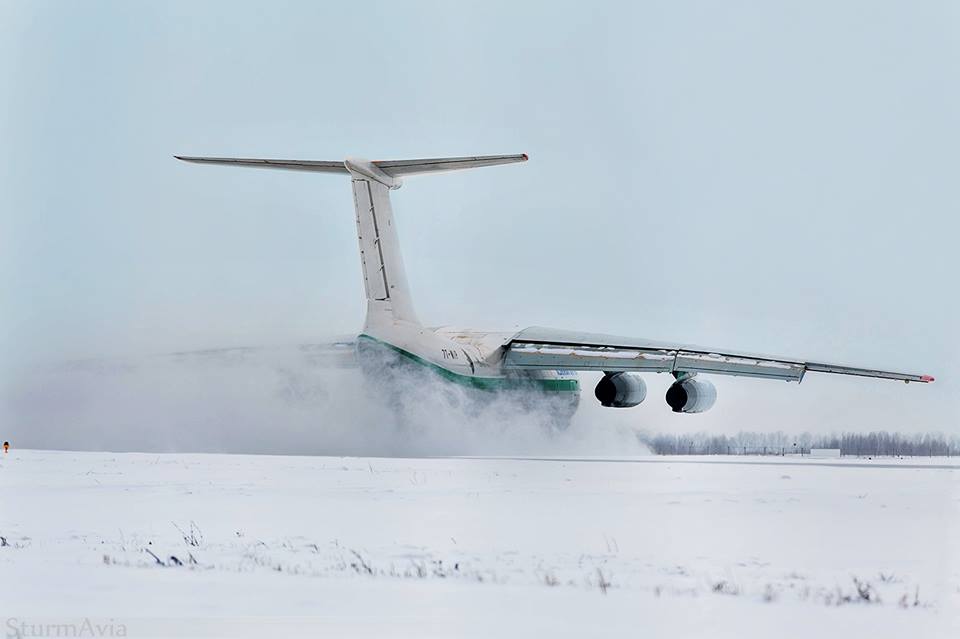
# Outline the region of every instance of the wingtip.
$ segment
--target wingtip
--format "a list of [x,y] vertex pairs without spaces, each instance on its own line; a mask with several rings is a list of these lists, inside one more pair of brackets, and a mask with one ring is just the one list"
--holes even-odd
[[523,161],[528,161],[529,159],[529,158],[528,154],[524,153],[521,154],[522,160]]
[[935,381],[935,380],[934,376],[930,375],[922,375],[921,377],[921,381],[925,383],[930,383]]

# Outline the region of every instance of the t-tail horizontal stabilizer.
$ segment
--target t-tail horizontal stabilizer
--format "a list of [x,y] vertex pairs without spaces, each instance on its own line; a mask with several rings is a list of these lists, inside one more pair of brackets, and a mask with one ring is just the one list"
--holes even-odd
[[299,160],[183,156],[173,156],[177,159],[188,162],[229,166],[236,166],[312,172],[348,174],[352,172],[363,174],[385,184],[391,188],[397,188],[401,185],[400,178],[412,175],[443,172],[527,161],[528,157],[525,153],[514,155],[501,155],[401,160],[388,160],[368,161],[360,159],[349,158],[343,161],[321,161]]

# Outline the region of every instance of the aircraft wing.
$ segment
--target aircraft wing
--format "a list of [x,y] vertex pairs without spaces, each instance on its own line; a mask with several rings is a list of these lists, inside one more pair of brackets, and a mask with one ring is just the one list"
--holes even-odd
[[928,383],[934,381],[933,376],[894,372],[761,355],[642,339],[568,331],[539,327],[531,327],[518,332],[507,344],[503,364],[504,368],[516,370],[547,369],[592,370],[610,372],[630,371],[634,372],[707,373],[775,379],[800,382],[807,371]]
[[73,360],[61,363],[57,368],[62,371],[112,374],[132,372],[140,368],[155,365],[171,365],[194,369],[249,368],[305,371],[331,369],[349,369],[358,367],[355,355],[355,337],[342,337],[329,342],[300,344],[287,346],[259,346],[216,348],[114,358],[94,358]]
[[165,359],[179,364],[235,367],[244,365],[252,367],[268,368],[273,367],[291,367],[304,370],[315,369],[348,369],[357,367],[355,355],[355,337],[343,337],[330,342],[312,343],[305,343],[289,346],[261,346],[230,348],[214,348],[190,351],[180,351],[154,356],[155,359]]

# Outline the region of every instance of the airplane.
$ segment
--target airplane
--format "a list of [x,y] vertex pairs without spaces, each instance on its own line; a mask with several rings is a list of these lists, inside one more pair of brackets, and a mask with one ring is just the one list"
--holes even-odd
[[675,378],[666,395],[666,402],[674,413],[691,414],[706,412],[716,403],[715,385],[700,375],[728,375],[801,382],[808,371],[926,383],[935,381],[932,376],[869,369],[636,338],[534,327],[510,333],[423,325],[415,312],[400,249],[398,232],[388,192],[400,188],[404,177],[528,161],[527,154],[484,156],[378,161],[350,158],[340,161],[319,161],[183,156],[173,156],[182,162],[348,175],[352,184],[358,239],[367,305],[364,329],[355,340],[355,353],[361,370],[369,378],[396,385],[398,374],[414,372],[461,386],[480,399],[504,393],[523,398],[529,405],[549,404],[560,424],[568,423],[580,401],[579,371],[596,371],[604,373],[593,392],[604,407],[631,408],[643,402],[648,392],[641,373],[668,373]]

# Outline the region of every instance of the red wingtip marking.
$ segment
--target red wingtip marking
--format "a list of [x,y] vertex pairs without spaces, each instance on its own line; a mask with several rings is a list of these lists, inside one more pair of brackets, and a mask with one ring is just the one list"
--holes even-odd
[[921,381],[924,382],[931,382],[936,381],[934,377],[930,375],[925,375],[921,376]]
[[529,158],[527,154],[525,153],[522,154],[523,161],[527,161]]

